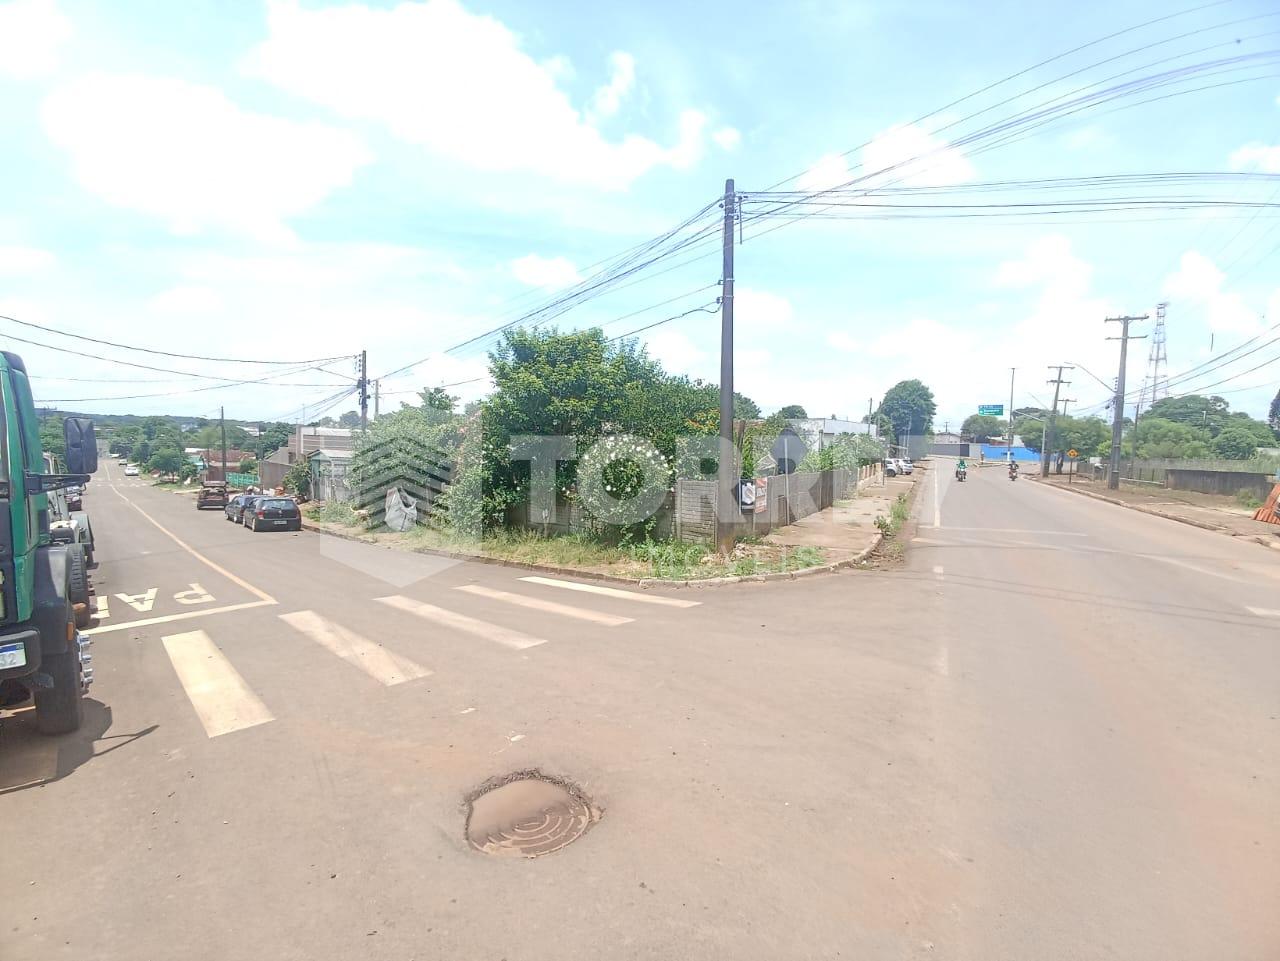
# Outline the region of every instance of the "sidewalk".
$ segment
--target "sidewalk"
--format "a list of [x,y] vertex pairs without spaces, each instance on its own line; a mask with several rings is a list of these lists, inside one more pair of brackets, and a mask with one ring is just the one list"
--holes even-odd
[[857,495],[772,532],[763,539],[763,543],[788,547],[812,546],[823,549],[830,563],[846,562],[863,555],[879,543],[880,535],[875,523],[876,517],[889,518],[894,500],[901,493],[908,493],[924,471],[918,465],[913,475],[885,479],[883,485],[873,483],[863,488]]
[[1067,475],[1050,474],[1048,478],[1028,474],[1031,479],[1080,494],[1172,520],[1235,537],[1242,537],[1280,550],[1280,527],[1252,520],[1252,510],[1238,506],[1233,498],[1187,491],[1180,491],[1122,483],[1119,490],[1108,490],[1104,483],[1076,477],[1068,483]]

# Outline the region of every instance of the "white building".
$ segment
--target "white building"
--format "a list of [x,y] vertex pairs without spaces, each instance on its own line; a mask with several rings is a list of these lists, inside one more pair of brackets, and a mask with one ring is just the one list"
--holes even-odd
[[878,432],[875,425],[857,421],[832,418],[797,418],[787,420],[787,424],[792,427],[795,432],[802,437],[812,450],[820,450],[831,444],[838,438],[845,435],[863,434],[878,438]]

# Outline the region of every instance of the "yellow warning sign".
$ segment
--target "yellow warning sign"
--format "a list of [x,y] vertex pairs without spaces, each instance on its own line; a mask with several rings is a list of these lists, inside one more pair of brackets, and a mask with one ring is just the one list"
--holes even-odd
[[1073,448],[1067,452],[1067,455],[1072,458],[1078,458],[1078,451]]

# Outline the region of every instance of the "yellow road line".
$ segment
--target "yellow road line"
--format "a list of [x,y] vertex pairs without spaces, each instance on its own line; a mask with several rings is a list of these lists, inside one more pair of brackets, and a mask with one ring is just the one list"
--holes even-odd
[[632,618],[593,611],[541,599],[493,589],[479,585],[470,584],[459,586],[455,589],[471,594],[514,605],[567,617],[580,619],[608,626],[615,626],[632,622]]
[[524,649],[545,643],[545,639],[536,638],[522,633],[399,595],[377,598],[379,602],[449,628],[483,638],[513,649]]
[[337,656],[354,665],[385,686],[390,686],[423,677],[430,676],[433,672],[369,639],[325,618],[310,609],[278,615],[282,620]]
[[225,568],[201,554],[154,519],[149,514],[118,490],[114,485],[110,484],[113,491],[130,506],[136,510],[149,522],[195,558],[216,572],[265,602],[275,604],[275,599]]
[[683,608],[698,606],[702,602],[641,593],[597,585],[538,576],[526,576],[519,579],[526,582],[559,588],[597,594],[632,601]]
[[190,632],[164,636],[162,640],[177,675],[208,736],[214,737],[273,721],[274,717],[265,705],[250,689],[248,684],[204,630]]
[[86,630],[81,633],[93,635],[133,628],[184,620],[217,614],[274,605],[278,603],[273,599],[254,601],[208,609],[190,610],[178,613],[103,625]]

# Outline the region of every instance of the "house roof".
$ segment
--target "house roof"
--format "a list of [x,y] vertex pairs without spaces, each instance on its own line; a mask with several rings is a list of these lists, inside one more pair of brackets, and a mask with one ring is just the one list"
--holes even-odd
[[350,461],[353,456],[353,452],[349,450],[320,449],[309,453],[308,460],[317,457],[322,457],[331,460],[337,460]]

